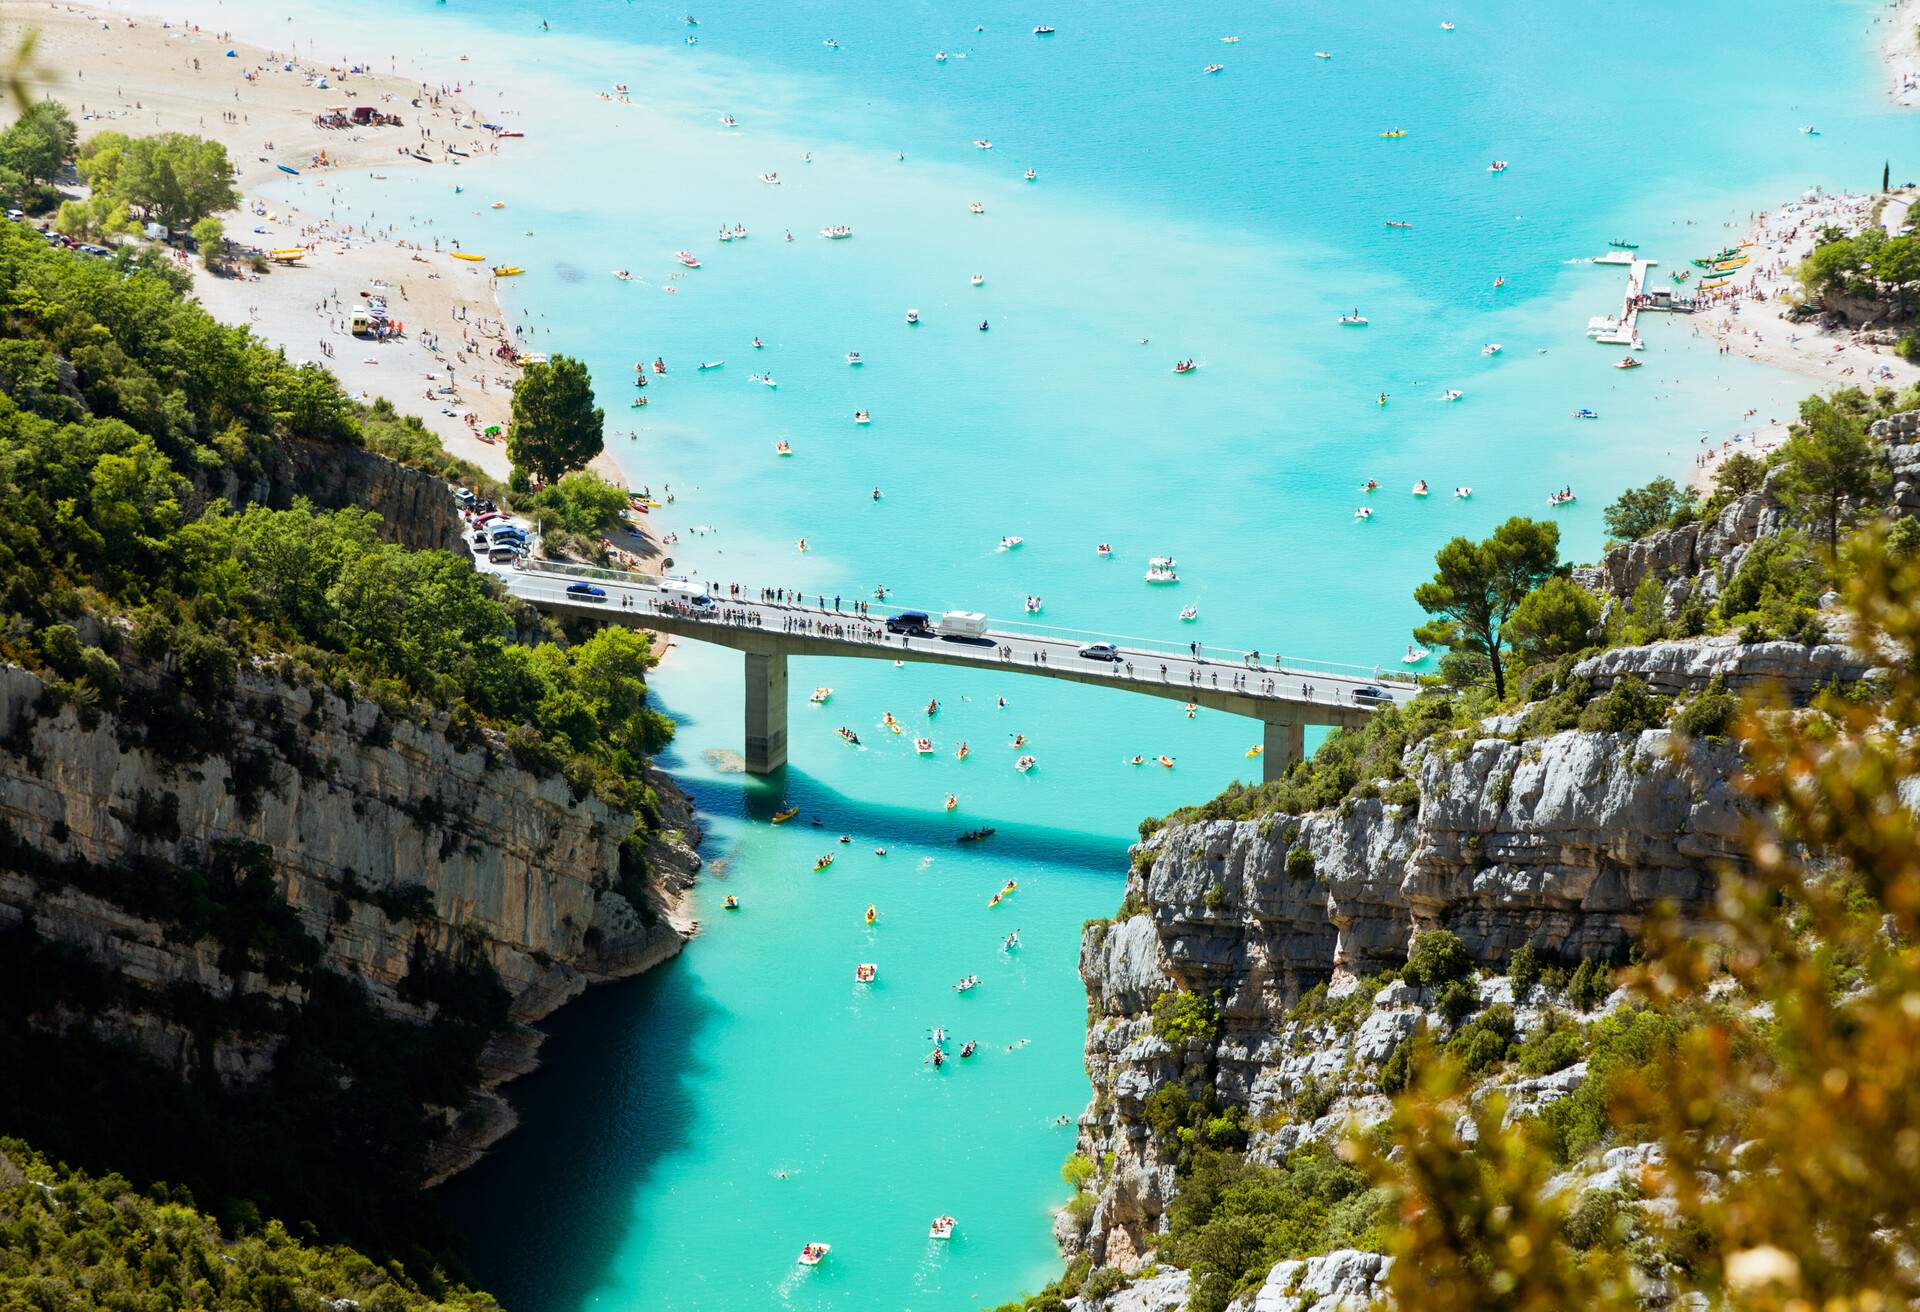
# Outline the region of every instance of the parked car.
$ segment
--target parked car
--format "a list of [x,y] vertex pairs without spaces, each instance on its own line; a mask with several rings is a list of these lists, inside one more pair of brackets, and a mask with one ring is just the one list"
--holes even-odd
[[604,601],[607,596],[606,590],[599,586],[584,582],[575,582],[567,586],[566,593],[569,599],[596,602]]
[[1082,658],[1118,664],[1122,659],[1120,652],[1112,643],[1093,643],[1079,648],[1079,654]]
[[1353,689],[1350,698],[1352,703],[1358,705],[1380,705],[1392,703],[1392,697],[1384,688],[1373,685],[1363,685]]

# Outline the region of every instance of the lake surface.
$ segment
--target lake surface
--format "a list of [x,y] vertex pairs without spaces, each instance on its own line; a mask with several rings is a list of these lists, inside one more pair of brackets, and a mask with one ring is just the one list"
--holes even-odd
[[[1808,386],[1717,353],[1681,320],[1644,319],[1646,369],[1625,373],[1583,335],[1589,317],[1618,310],[1626,274],[1585,262],[1625,238],[1670,271],[1736,237],[1750,213],[1816,186],[1860,189],[1915,169],[1913,122],[1887,109],[1862,4],[1623,1],[1593,14],[1525,3],[1212,5],[1203,18],[1148,5],[722,5],[694,13],[599,0],[326,2],[294,16],[201,3],[187,11],[314,54],[462,70],[529,135],[494,161],[283,186],[303,206],[444,235],[529,271],[505,289],[533,347],[582,355],[595,370],[615,451],[635,484],[673,490],[678,569],[851,599],[885,583],[902,602],[1015,617],[1033,593],[1056,626],[1392,667],[1420,617],[1409,595],[1450,535],[1482,536],[1511,514],[1555,515],[1571,560],[1598,552],[1601,508],[1625,486],[1687,470],[1697,445],[1790,410]],[[670,759],[708,824],[701,935],[671,967],[592,995],[554,1018],[545,1069],[514,1088],[525,1127],[446,1191],[486,1284],[518,1311],[967,1308],[1011,1298],[1058,1273],[1048,1222],[1084,1099],[1079,928],[1117,905],[1136,823],[1258,774],[1251,722],[1097,690],[949,670],[796,660],[789,770],[770,781],[742,776],[739,656],[684,643],[655,682],[682,727]],[[935,1025],[981,1050],[936,1072],[922,1064]],[[645,411],[627,409],[634,362],[669,361]],[[1147,557],[1178,557],[1178,588],[1143,585]],[[1007,743],[1022,732],[1040,766],[1022,776]],[[835,1246],[811,1272],[793,1260],[809,1239]],[[926,1239],[938,1213],[960,1218],[953,1243]],[[990,843],[958,848],[956,832],[997,825]],[[1544,498],[1566,485],[1579,502],[1550,512]],[[787,798],[802,818],[766,823]]]

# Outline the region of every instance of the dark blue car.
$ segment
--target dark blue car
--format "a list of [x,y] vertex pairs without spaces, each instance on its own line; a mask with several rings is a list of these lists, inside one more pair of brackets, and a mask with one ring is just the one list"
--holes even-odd
[[577,582],[567,586],[566,593],[569,598],[586,601],[604,601],[607,596],[606,590],[598,586],[583,582]]

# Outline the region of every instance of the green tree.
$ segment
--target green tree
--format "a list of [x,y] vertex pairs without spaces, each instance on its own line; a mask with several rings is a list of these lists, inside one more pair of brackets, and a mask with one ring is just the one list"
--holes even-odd
[[1626,489],[1602,514],[1608,534],[1616,541],[1632,542],[1668,525],[1678,511],[1692,502],[1693,494],[1690,489],[1684,491],[1670,478],[1662,476],[1639,488]]
[[1555,575],[1527,594],[1515,609],[1505,628],[1514,652],[1527,664],[1548,661],[1589,646],[1601,615],[1601,599],[1569,578]]
[[591,382],[584,363],[557,353],[548,362],[528,364],[515,386],[507,444],[509,460],[516,472],[542,482],[551,482],[573,470],[582,468],[603,451],[604,412],[595,405]]
[[1725,457],[1714,474],[1715,499],[1730,499],[1757,491],[1764,484],[1767,468],[1764,461],[1744,451],[1736,451]]
[[628,508],[628,493],[590,472],[582,470],[566,474],[542,490],[527,507],[539,514],[545,527],[583,535],[599,535],[616,524],[622,511]]
[[201,219],[192,225],[191,234],[198,247],[203,264],[209,268],[213,267],[223,248],[225,234],[223,223],[218,219],[210,216]]
[[64,106],[54,101],[43,101],[35,104],[0,136],[0,164],[17,172],[31,183],[48,184],[58,177],[63,166],[75,153],[77,130]]
[[80,154],[80,172],[97,194],[107,194],[140,212],[145,218],[175,228],[189,227],[202,218],[236,207],[240,198],[233,185],[233,170],[223,144],[181,132],[134,138],[118,133],[102,133],[89,141]]
[[1417,641],[1478,653],[1489,661],[1498,698],[1506,696],[1501,653],[1506,641],[1505,624],[1527,595],[1558,570],[1558,526],[1548,522],[1513,516],[1478,545],[1461,536],[1453,539],[1436,554],[1436,578],[1415,588],[1414,601],[1436,619],[1414,631]]
[[1778,481],[1779,496],[1791,512],[1824,528],[1823,536],[1830,550],[1837,547],[1841,531],[1855,509],[1878,491],[1883,479],[1883,463],[1870,440],[1863,419],[1827,398],[1815,396],[1802,401],[1799,421],[1781,453],[1782,475]]

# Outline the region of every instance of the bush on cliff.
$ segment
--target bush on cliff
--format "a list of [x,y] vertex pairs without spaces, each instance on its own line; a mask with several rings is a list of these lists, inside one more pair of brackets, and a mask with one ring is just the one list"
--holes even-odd
[[1415,934],[1409,948],[1407,964],[1401,975],[1406,981],[1420,987],[1437,987],[1452,981],[1464,980],[1470,977],[1474,968],[1473,958],[1458,936],[1445,929],[1434,929]]

